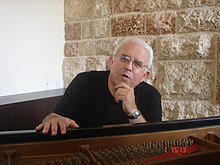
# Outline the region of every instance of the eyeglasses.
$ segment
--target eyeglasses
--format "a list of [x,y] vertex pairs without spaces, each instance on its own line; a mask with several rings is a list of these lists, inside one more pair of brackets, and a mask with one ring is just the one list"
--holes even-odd
[[129,56],[125,54],[122,54],[118,56],[120,61],[123,63],[130,63],[128,62],[132,61],[132,66],[136,68],[134,69],[141,69],[145,67],[147,67],[147,65],[144,65],[143,62],[140,61]]

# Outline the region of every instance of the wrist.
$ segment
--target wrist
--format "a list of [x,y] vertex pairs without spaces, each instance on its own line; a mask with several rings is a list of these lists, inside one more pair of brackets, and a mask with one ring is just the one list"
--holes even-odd
[[138,119],[141,115],[141,113],[137,108],[134,112],[129,115],[127,115],[128,117],[128,119]]

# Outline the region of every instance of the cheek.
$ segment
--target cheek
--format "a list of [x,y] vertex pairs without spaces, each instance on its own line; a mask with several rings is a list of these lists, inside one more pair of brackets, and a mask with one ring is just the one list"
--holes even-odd
[[111,70],[113,70],[117,72],[123,68],[123,67],[120,63],[114,62],[113,62],[111,66]]
[[135,84],[138,84],[143,81],[143,75],[141,74],[133,74],[133,80]]

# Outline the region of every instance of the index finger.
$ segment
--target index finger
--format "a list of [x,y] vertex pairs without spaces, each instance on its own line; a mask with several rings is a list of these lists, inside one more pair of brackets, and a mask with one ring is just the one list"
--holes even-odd
[[130,87],[125,83],[120,83],[115,86],[116,89],[121,88],[125,88]]
[[[50,128],[50,124],[46,123],[42,123],[38,125],[35,129],[36,131],[40,131],[42,132],[40,133],[47,134],[48,133]],[[41,130],[42,130],[43,131],[41,131]]]
[[36,131],[40,131],[44,126],[44,124],[40,123],[42,124],[40,124],[36,127],[35,128]]

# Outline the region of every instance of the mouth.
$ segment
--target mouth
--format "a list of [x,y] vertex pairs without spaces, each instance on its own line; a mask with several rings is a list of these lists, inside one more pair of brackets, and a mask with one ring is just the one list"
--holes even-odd
[[126,79],[130,79],[130,76],[129,75],[124,73],[124,74],[121,75],[123,79],[128,80]]

